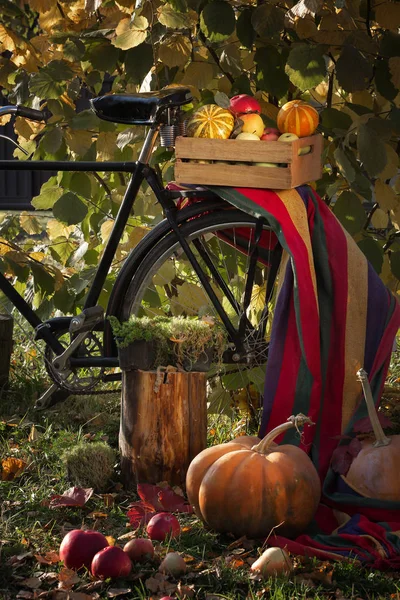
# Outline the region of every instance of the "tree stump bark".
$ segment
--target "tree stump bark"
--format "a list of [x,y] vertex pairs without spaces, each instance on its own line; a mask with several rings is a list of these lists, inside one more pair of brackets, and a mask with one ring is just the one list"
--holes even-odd
[[12,316],[4,314],[0,314],[0,389],[7,385],[9,377],[10,360],[13,346],[13,320]]
[[137,483],[148,483],[155,484],[165,480],[171,485],[184,485],[187,469],[192,459],[207,446],[206,374],[199,372],[177,372],[161,373],[136,370],[138,371],[122,371],[122,396],[119,444],[121,455],[121,469],[124,486],[129,489],[135,487]]

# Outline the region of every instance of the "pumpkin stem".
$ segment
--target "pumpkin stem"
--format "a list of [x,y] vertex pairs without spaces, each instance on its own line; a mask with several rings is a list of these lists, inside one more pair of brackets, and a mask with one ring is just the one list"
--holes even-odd
[[364,369],[360,369],[357,373],[358,378],[361,382],[367,407],[368,413],[376,440],[373,446],[376,447],[389,445],[391,443],[391,439],[385,435],[378,417],[374,402],[370,385],[368,379],[367,373]]
[[313,423],[310,418],[301,413],[297,415],[293,415],[284,423],[276,427],[267,434],[259,443],[252,447],[252,451],[258,452],[262,454],[268,454],[271,445],[275,438],[279,436],[280,434],[293,427],[295,427],[297,430],[306,424],[313,425]]

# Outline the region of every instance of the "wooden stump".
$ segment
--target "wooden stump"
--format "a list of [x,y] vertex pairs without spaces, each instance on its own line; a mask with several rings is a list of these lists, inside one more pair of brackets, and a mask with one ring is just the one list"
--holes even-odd
[[122,371],[122,396],[119,444],[121,455],[121,468],[123,481],[126,488],[133,488],[138,483],[157,483],[165,480],[171,485],[184,485],[187,469],[192,459],[207,446],[206,374],[199,372],[174,372],[160,375],[155,372],[139,371]]
[[10,362],[13,344],[13,320],[12,316],[4,314],[0,314],[0,388],[2,388],[8,383]]

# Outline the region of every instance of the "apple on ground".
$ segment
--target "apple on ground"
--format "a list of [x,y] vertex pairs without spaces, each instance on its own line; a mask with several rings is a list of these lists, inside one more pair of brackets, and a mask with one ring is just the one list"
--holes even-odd
[[126,577],[130,574],[132,567],[131,561],[127,553],[117,546],[108,546],[96,554],[93,559],[91,565],[91,572],[93,576],[100,579],[104,579],[122,577]]
[[134,562],[144,562],[151,559],[154,555],[154,548],[153,544],[151,540],[147,538],[134,538],[126,543],[123,549],[128,555],[130,559]]
[[154,515],[147,524],[147,534],[151,540],[163,541],[167,538],[172,538],[177,537],[180,533],[180,525],[178,519],[173,514],[165,512],[161,512]]
[[247,140],[260,141],[260,138],[256,135],[252,133],[244,132],[240,133],[235,139],[243,140]]
[[260,139],[266,141],[277,141],[281,134],[279,130],[275,128],[267,127],[264,130],[262,135]]
[[104,535],[97,531],[76,529],[71,531],[65,535],[61,543],[59,552],[60,558],[68,569],[79,569],[83,567],[90,568],[93,557],[101,550],[109,546],[108,542]]
[[235,114],[239,116],[240,115],[248,113],[261,113],[261,107],[258,101],[252,96],[245,94],[238,94],[240,95],[233,96],[230,100],[230,110]]
[[240,118],[243,122],[243,124],[241,132],[256,134],[260,139],[263,134],[264,130],[264,124],[263,120],[259,114],[254,113],[245,114],[240,116]]

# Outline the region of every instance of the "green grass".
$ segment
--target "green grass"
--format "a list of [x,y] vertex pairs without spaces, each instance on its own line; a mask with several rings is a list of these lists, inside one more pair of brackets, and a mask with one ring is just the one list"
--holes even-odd
[[[122,490],[117,463],[112,480],[103,492],[113,494],[114,506],[106,506],[104,496],[95,493],[84,507],[51,509],[48,504],[52,495],[61,493],[71,486],[62,457],[66,450],[77,444],[105,440],[117,450],[119,422],[119,394],[71,398],[47,411],[33,413],[33,399],[42,383],[44,375],[37,372],[27,360],[22,368],[13,367],[11,389],[0,396],[0,458],[13,457],[27,462],[25,470],[13,480],[0,482],[0,600],[15,600],[21,591],[34,593],[23,581],[38,583],[43,598],[60,598],[54,594],[64,572],[62,563],[40,564],[40,557],[57,550],[64,534],[70,529],[82,527],[94,528],[115,539],[117,544],[124,545],[129,531],[126,514],[129,504],[138,498]],[[134,569],[129,579],[102,583],[95,587],[88,573],[79,574],[79,581],[73,585],[73,592],[87,595],[71,595],[71,600],[106,599],[115,587],[132,590],[117,598],[148,600],[170,594],[176,598],[193,597],[202,600],[225,599],[257,600],[261,598],[276,600],[341,600],[400,599],[399,575],[363,569],[354,562],[334,563],[295,558],[295,572],[289,577],[259,581],[250,576],[249,561],[258,557],[260,544],[247,541],[235,546],[233,538],[216,534],[206,529],[196,517],[179,515],[182,528],[181,537],[156,546],[156,560]],[[157,580],[158,563],[169,549],[183,553],[188,569],[180,583],[172,578]],[[244,424],[213,416],[209,424],[209,443],[219,443],[234,436],[233,430]],[[400,362],[396,357],[391,366],[391,386],[400,376]]]

